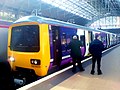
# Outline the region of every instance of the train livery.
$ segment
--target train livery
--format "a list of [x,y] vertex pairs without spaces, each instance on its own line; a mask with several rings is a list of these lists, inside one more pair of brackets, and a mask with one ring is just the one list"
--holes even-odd
[[71,62],[70,51],[67,47],[69,44],[71,40],[73,35],[77,34],[82,42],[83,46],[80,49],[82,52],[83,57],[89,56],[90,55],[88,50],[90,42],[94,39],[96,33],[99,33],[101,36],[101,40],[104,44],[104,47],[107,48],[118,43],[117,35],[103,31],[99,30],[96,30],[82,26],[65,22],[37,16],[26,16],[16,21],[9,27],[8,44],[8,59],[10,62],[13,71],[17,71],[21,72],[25,71],[26,72],[31,72],[38,76],[43,76],[47,75],[48,71],[49,70],[50,70],[54,67],[58,67],[62,65],[64,65]]

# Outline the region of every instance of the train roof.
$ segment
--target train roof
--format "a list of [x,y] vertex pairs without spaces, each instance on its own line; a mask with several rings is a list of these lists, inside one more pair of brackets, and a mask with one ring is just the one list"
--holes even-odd
[[14,22],[8,21],[7,21],[0,19],[0,28],[9,28],[9,26]]
[[105,31],[97,29],[93,29],[88,27],[83,26],[71,23],[62,21],[49,18],[47,18],[39,16],[26,16],[24,17],[23,17],[15,21],[14,24],[15,24],[23,22],[33,22],[44,23],[53,25],[57,25],[62,26],[74,28],[78,28],[91,31],[103,32],[111,34],[114,34],[106,31]]

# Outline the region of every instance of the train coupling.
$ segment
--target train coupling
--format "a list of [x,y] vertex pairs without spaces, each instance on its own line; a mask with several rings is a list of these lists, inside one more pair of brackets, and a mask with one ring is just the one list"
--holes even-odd
[[23,78],[24,79],[14,79],[14,82],[15,84],[23,86],[26,82],[27,81]]

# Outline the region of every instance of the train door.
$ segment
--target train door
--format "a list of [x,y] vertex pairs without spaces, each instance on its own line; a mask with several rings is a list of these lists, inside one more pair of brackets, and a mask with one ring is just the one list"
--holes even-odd
[[53,59],[53,65],[55,65],[60,66],[60,65],[62,58],[62,53],[61,44],[60,31],[60,27],[58,26],[51,26],[52,31],[53,43],[53,54],[54,58],[53,56],[54,61]]
[[89,44],[91,43],[92,39],[92,32],[90,31],[85,31],[85,40],[86,44],[85,42],[86,46],[86,49],[85,56],[88,56],[89,54]]
[[105,48],[108,48],[108,43],[107,34],[105,34],[105,38],[104,41],[105,39],[105,44],[106,44]]
[[77,35],[79,36],[79,40],[80,40],[82,44],[81,51],[83,57],[84,57],[86,49],[85,44],[85,30],[83,29],[77,29]]
[[108,33],[107,38],[107,43],[109,49],[110,46],[110,35]]
[[82,55],[83,57],[85,54],[86,49],[85,45],[86,41],[85,43],[85,35],[81,35],[80,38],[80,39],[82,43],[83,47],[81,47]]

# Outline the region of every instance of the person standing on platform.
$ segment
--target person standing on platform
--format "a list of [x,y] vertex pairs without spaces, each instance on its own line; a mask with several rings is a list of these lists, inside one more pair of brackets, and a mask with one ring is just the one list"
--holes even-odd
[[98,75],[101,75],[102,73],[101,68],[100,70],[101,64],[102,51],[104,50],[104,46],[102,42],[100,40],[100,35],[98,34],[95,35],[95,40],[91,42],[89,47],[89,51],[92,55],[92,67],[91,74],[94,75],[95,71],[94,72],[95,66],[96,60],[97,62],[97,67]]
[[73,66],[72,71],[72,72],[76,72],[76,63],[78,63],[78,68],[79,66],[80,71],[84,71],[84,70],[81,63],[82,58],[81,49],[80,48],[82,45],[81,41],[78,40],[78,35],[74,35],[72,38],[72,40],[69,45],[69,47],[68,45],[69,49],[71,49],[70,55],[71,55],[73,63],[72,61]]

